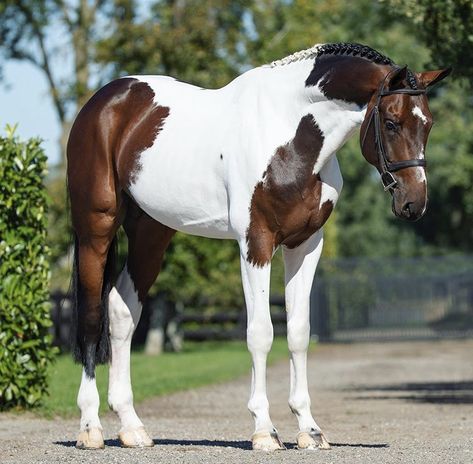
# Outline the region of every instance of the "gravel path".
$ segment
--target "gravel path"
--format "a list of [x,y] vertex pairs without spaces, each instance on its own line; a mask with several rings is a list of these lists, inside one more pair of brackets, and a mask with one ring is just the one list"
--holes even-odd
[[250,451],[249,437],[252,431],[252,420],[246,409],[249,384],[248,378],[145,401],[137,408],[157,446],[144,450],[120,448],[114,437],[119,423],[111,413],[102,419],[107,445],[105,450],[81,451],[73,448],[79,420],[43,420],[30,415],[0,414],[0,463],[124,463],[129,464],[166,463],[310,463],[420,463],[425,464],[446,463],[473,464],[473,340],[339,345],[321,345],[310,355],[309,366],[313,413],[333,447],[328,451],[299,451],[293,448],[297,423],[287,407],[288,381],[288,362],[278,363],[269,369],[269,393],[273,420],[289,450],[271,454]]

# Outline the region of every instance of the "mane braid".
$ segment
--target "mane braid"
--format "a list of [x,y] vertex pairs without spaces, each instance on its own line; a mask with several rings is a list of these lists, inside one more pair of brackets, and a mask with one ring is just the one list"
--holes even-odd
[[[361,57],[375,63],[396,66],[394,62],[388,57],[368,46],[356,43],[329,43],[325,44],[318,44],[308,49],[299,51],[279,60],[274,61],[270,63],[270,67],[283,66],[297,61],[315,58],[326,55],[353,56]],[[408,69],[407,74],[407,84],[413,89],[417,89],[417,81],[413,72]]]
[[375,63],[390,65],[396,64],[389,58],[368,46],[356,43],[329,43],[321,46],[318,51],[317,57],[324,55],[358,56],[369,60]]

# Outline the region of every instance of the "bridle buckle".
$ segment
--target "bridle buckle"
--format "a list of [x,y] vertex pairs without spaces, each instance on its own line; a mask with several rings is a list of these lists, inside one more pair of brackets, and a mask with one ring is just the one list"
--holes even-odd
[[397,182],[391,172],[387,171],[381,175],[381,179],[384,187],[384,191],[387,191],[396,187],[397,186]]

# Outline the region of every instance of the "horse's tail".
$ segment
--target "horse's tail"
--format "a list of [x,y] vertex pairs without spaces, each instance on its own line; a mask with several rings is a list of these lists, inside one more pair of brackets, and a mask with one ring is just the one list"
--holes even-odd
[[89,377],[94,378],[95,364],[103,364],[108,362],[111,356],[109,326],[109,317],[108,308],[109,294],[112,288],[115,271],[115,264],[117,253],[117,238],[114,238],[109,248],[104,270],[99,312],[99,317],[91,313],[91,309],[98,308],[90,308],[85,300],[81,285],[79,271],[79,262],[80,258],[78,238],[74,233],[74,250],[72,280],[71,284],[72,314],[72,350],[75,361],[83,365],[86,373]]

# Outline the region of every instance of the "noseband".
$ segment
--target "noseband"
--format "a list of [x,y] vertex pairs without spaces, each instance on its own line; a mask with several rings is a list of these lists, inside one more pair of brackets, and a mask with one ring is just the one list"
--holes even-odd
[[381,97],[396,94],[402,94],[415,96],[425,94],[427,90],[421,89],[409,89],[385,90],[385,84],[387,79],[395,70],[387,74],[381,83],[378,92],[376,103],[372,109],[369,118],[362,140],[361,146],[363,149],[367,133],[374,120],[375,141],[375,145],[378,155],[379,165],[381,172],[381,178],[385,191],[396,188],[397,182],[392,173],[410,167],[425,167],[426,163],[425,159],[414,159],[391,162],[387,157],[382,138],[379,108]]

